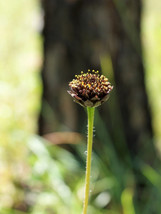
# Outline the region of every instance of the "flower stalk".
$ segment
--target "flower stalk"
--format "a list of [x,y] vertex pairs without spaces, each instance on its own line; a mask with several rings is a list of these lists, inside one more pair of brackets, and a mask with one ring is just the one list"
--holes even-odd
[[104,75],[100,75],[98,71],[88,69],[88,70],[87,74],[82,71],[80,75],[75,75],[75,79],[72,80],[69,84],[69,88],[68,92],[72,97],[75,102],[86,108],[87,108],[88,122],[88,128],[87,149],[87,155],[86,168],[85,189],[85,195],[83,209],[83,214],[87,214],[88,202],[89,198],[90,186],[90,181],[91,163],[92,151],[93,137],[93,133],[94,115],[95,107],[97,107],[101,105],[109,99],[110,92],[112,91],[113,87],[106,77]]
[[86,214],[87,212],[88,202],[89,198],[90,186],[90,182],[91,166],[92,149],[93,139],[93,130],[94,118],[94,114],[95,108],[93,107],[87,107],[88,123],[88,129],[87,146],[87,153],[86,170],[85,187],[85,193],[83,209],[83,214]]

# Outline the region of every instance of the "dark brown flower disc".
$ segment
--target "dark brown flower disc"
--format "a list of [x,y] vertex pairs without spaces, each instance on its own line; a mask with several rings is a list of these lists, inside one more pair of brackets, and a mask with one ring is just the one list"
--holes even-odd
[[89,69],[87,73],[80,72],[82,73],[79,75],[75,75],[76,78],[72,80],[69,84],[70,89],[68,92],[73,98],[75,102],[76,102],[85,107],[96,107],[108,100],[109,96],[110,93],[113,88],[108,80],[104,75],[100,75],[98,71],[96,71],[92,70],[91,72]]

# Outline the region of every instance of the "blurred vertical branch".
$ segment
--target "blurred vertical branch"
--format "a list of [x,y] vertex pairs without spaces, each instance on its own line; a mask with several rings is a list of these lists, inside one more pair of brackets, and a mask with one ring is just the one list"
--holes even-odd
[[[141,151],[141,147],[145,149],[145,141],[146,143],[146,147],[151,148],[150,152],[154,154],[154,149],[151,140],[153,135],[151,123],[151,119],[147,95],[146,92],[144,77],[144,70],[142,58],[142,49],[140,36],[141,32],[140,26],[141,14],[141,2],[137,0],[138,1],[126,1],[126,4],[117,2],[119,1],[114,1],[107,5],[108,13],[111,18],[110,25],[110,37],[108,37],[109,47],[110,52],[112,59],[115,76],[116,86],[117,91],[122,115],[127,142],[132,155],[134,156]],[[153,161],[153,156],[148,153],[148,157]],[[131,36],[131,32],[135,32],[132,38]]]

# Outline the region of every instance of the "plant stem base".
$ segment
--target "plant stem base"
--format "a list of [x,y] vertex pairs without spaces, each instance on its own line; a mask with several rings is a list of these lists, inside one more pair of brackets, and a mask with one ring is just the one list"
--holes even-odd
[[86,170],[85,187],[85,196],[83,210],[83,214],[87,214],[87,210],[89,197],[90,184],[90,180],[91,164],[92,149],[93,139],[93,130],[94,118],[94,114],[95,108],[91,107],[87,107],[88,121],[88,130],[87,147],[87,153]]

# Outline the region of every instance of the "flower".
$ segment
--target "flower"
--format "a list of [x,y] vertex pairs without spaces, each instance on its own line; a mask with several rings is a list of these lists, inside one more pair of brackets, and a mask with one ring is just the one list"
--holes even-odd
[[83,70],[80,75],[75,75],[76,78],[72,80],[69,84],[70,89],[68,92],[73,98],[75,102],[76,102],[82,106],[85,107],[96,107],[108,100],[109,96],[110,93],[113,88],[108,80],[104,75],[100,75],[99,72],[99,71],[92,70],[91,72],[88,68],[88,72],[84,74]]

